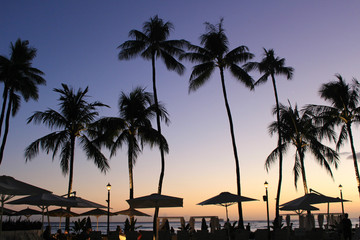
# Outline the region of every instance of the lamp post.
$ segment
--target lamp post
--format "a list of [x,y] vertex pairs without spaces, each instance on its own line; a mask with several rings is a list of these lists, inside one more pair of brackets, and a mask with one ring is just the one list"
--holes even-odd
[[340,183],[339,187],[341,200],[342,211],[342,215],[344,215],[344,211],[343,198],[342,190],[342,186]]
[[267,211],[267,223],[268,235],[268,239],[270,239],[270,230],[269,215],[269,210],[268,195],[268,183],[269,182],[265,181],[264,186],[266,191],[266,195],[264,196],[263,197],[264,201],[266,201]]
[[110,210],[110,194],[111,186],[109,182],[106,187],[108,191],[108,197],[107,201],[108,205],[107,212],[107,234],[109,234],[110,228],[109,230]]

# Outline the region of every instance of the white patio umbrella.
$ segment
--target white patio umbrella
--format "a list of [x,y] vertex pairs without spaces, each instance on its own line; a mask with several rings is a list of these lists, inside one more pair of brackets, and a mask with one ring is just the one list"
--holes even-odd
[[[174,197],[170,196],[154,193],[152,194],[127,200],[126,200],[129,204],[131,208],[157,208],[178,207],[182,207],[183,205],[183,198]],[[156,219],[154,214],[153,227],[153,232],[156,237],[158,237],[157,219]]]
[[[45,209],[46,209],[50,206],[60,206],[67,207],[72,205],[73,204],[69,199],[50,193],[44,193],[42,194],[34,195],[25,197],[15,200],[8,202],[8,204],[13,204],[22,205],[22,204],[38,206],[42,211],[42,225],[44,222],[44,215]],[[48,215],[48,223],[50,226],[50,220]]]
[[[103,209],[96,208],[80,214],[80,216],[95,216],[97,220],[97,232],[98,230],[98,220],[100,216],[104,216],[108,214],[107,210],[103,210]],[[112,216],[116,215],[118,214],[109,212],[109,215]]]
[[72,196],[68,198],[67,198],[71,203],[69,207],[82,208],[107,208],[107,206],[102,205],[76,196]]
[[68,211],[68,210],[61,207],[62,208],[55,209],[47,212],[47,215],[53,217],[60,217],[59,224],[59,230],[61,227],[61,218],[64,217],[73,217],[78,216],[80,215],[74,212],[70,211]]
[[24,209],[17,212],[12,215],[15,216],[24,216],[28,219],[31,217],[29,216],[36,215],[41,215],[42,213],[43,212],[33,209],[32,209],[28,207]]
[[9,176],[4,175],[0,176],[0,198],[1,203],[0,214],[0,234],[2,231],[2,222],[3,210],[5,202],[9,200],[15,196],[24,195],[32,195],[44,193],[51,193],[51,191],[46,190],[27,183],[21,181],[14,178],[10,176]]
[[254,201],[258,201],[257,199],[241,196],[227,192],[222,192],[222,193],[204,201],[197,204],[198,205],[217,205],[224,206],[226,209],[226,218],[228,221],[228,212],[227,207],[231,205],[239,202]]

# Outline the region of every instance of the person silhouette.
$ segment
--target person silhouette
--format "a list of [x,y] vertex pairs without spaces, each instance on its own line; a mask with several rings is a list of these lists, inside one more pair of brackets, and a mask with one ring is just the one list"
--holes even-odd
[[349,240],[347,239],[351,240],[352,238],[352,225],[351,221],[348,217],[348,214],[346,213],[345,212],[344,217],[341,222],[343,233],[344,240]]

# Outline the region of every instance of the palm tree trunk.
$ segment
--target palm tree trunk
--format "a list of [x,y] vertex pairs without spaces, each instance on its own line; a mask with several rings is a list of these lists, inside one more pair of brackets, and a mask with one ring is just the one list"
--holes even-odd
[[5,109],[7,104],[8,96],[8,88],[6,83],[4,86],[3,97],[3,101],[1,113],[0,118],[0,137],[1,135],[2,130],[2,126],[4,119],[5,113]]
[[5,120],[5,126],[4,133],[1,146],[0,149],[0,165],[1,165],[3,158],[4,151],[7,139],[7,137],[9,129],[9,122],[11,110],[11,99],[9,99],[8,104]]
[[[69,174],[69,178],[68,193],[68,197],[70,197],[71,191],[72,193],[73,177],[73,173],[74,161],[75,143],[75,136],[71,136],[71,152],[70,159]],[[70,223],[70,217],[66,217],[65,228],[65,229],[69,229]],[[67,209],[69,212],[71,208],[69,207],[67,207]]]
[[[224,76],[223,70],[224,69],[220,68],[221,81],[222,85],[223,94],[229,122],[232,142],[236,168],[237,189],[237,193],[240,197],[241,193],[240,174],[239,160],[238,157],[236,144],[234,130],[232,118],[229,103],[228,103],[226,90]],[[240,229],[244,229],[242,206],[241,202],[238,202],[238,210],[239,218],[238,225]]]
[[304,190],[305,194],[308,194],[308,189],[306,177],[304,161],[304,154],[301,148],[301,146],[299,150],[298,148],[298,153],[300,158],[301,170],[302,177]]
[[282,137],[281,133],[280,124],[279,103],[278,96],[274,74],[271,74],[274,92],[276,104],[277,111],[276,113],[277,117],[278,137],[279,160],[279,172],[278,185],[276,199],[275,223],[279,223],[274,226],[279,226],[280,228],[280,224],[279,219],[280,221],[279,209],[280,197],[282,181],[282,172],[283,158],[281,146],[282,142]]
[[[156,86],[156,79],[155,58],[155,53],[153,53],[152,58],[152,69],[153,85],[153,89],[154,99],[156,110],[156,115],[157,129],[160,136],[162,135],[161,130],[160,118],[158,106],[158,100]],[[158,190],[158,194],[161,194],[164,175],[165,165],[165,159],[164,154],[163,145],[162,141],[160,141],[160,145],[161,163],[161,170],[159,179]],[[156,206],[155,210],[153,222],[153,230],[155,238],[157,234],[157,229],[156,224],[157,226],[157,220],[159,212],[159,208],[157,207]]]
[[358,191],[360,196],[360,184],[359,169],[358,169],[356,153],[354,145],[353,136],[352,137],[351,123],[347,123],[347,129],[349,136],[350,142],[353,158],[354,167],[355,171],[356,178],[358,186]]
[[[132,156],[133,148],[133,141],[130,135],[129,147],[128,156],[129,180],[129,198],[132,199],[134,198],[134,192],[133,175],[133,154]],[[134,223],[133,225],[134,220],[134,216],[130,216],[130,221],[131,231],[134,231]]]

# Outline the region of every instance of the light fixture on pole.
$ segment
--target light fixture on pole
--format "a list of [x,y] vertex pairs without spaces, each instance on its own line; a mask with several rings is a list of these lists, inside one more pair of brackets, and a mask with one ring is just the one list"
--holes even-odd
[[111,186],[109,182],[106,187],[108,191],[108,197],[107,201],[108,205],[107,212],[107,234],[109,234],[110,228],[109,230],[110,210],[110,194]]
[[344,215],[344,210],[343,197],[342,190],[342,186],[340,183],[339,187],[341,200],[342,211],[342,215]]
[[265,181],[264,186],[266,191],[266,195],[264,197],[263,195],[263,200],[266,201],[267,211],[267,223],[268,235],[268,239],[270,239],[270,230],[269,215],[269,210],[268,195],[268,183],[269,182]]

